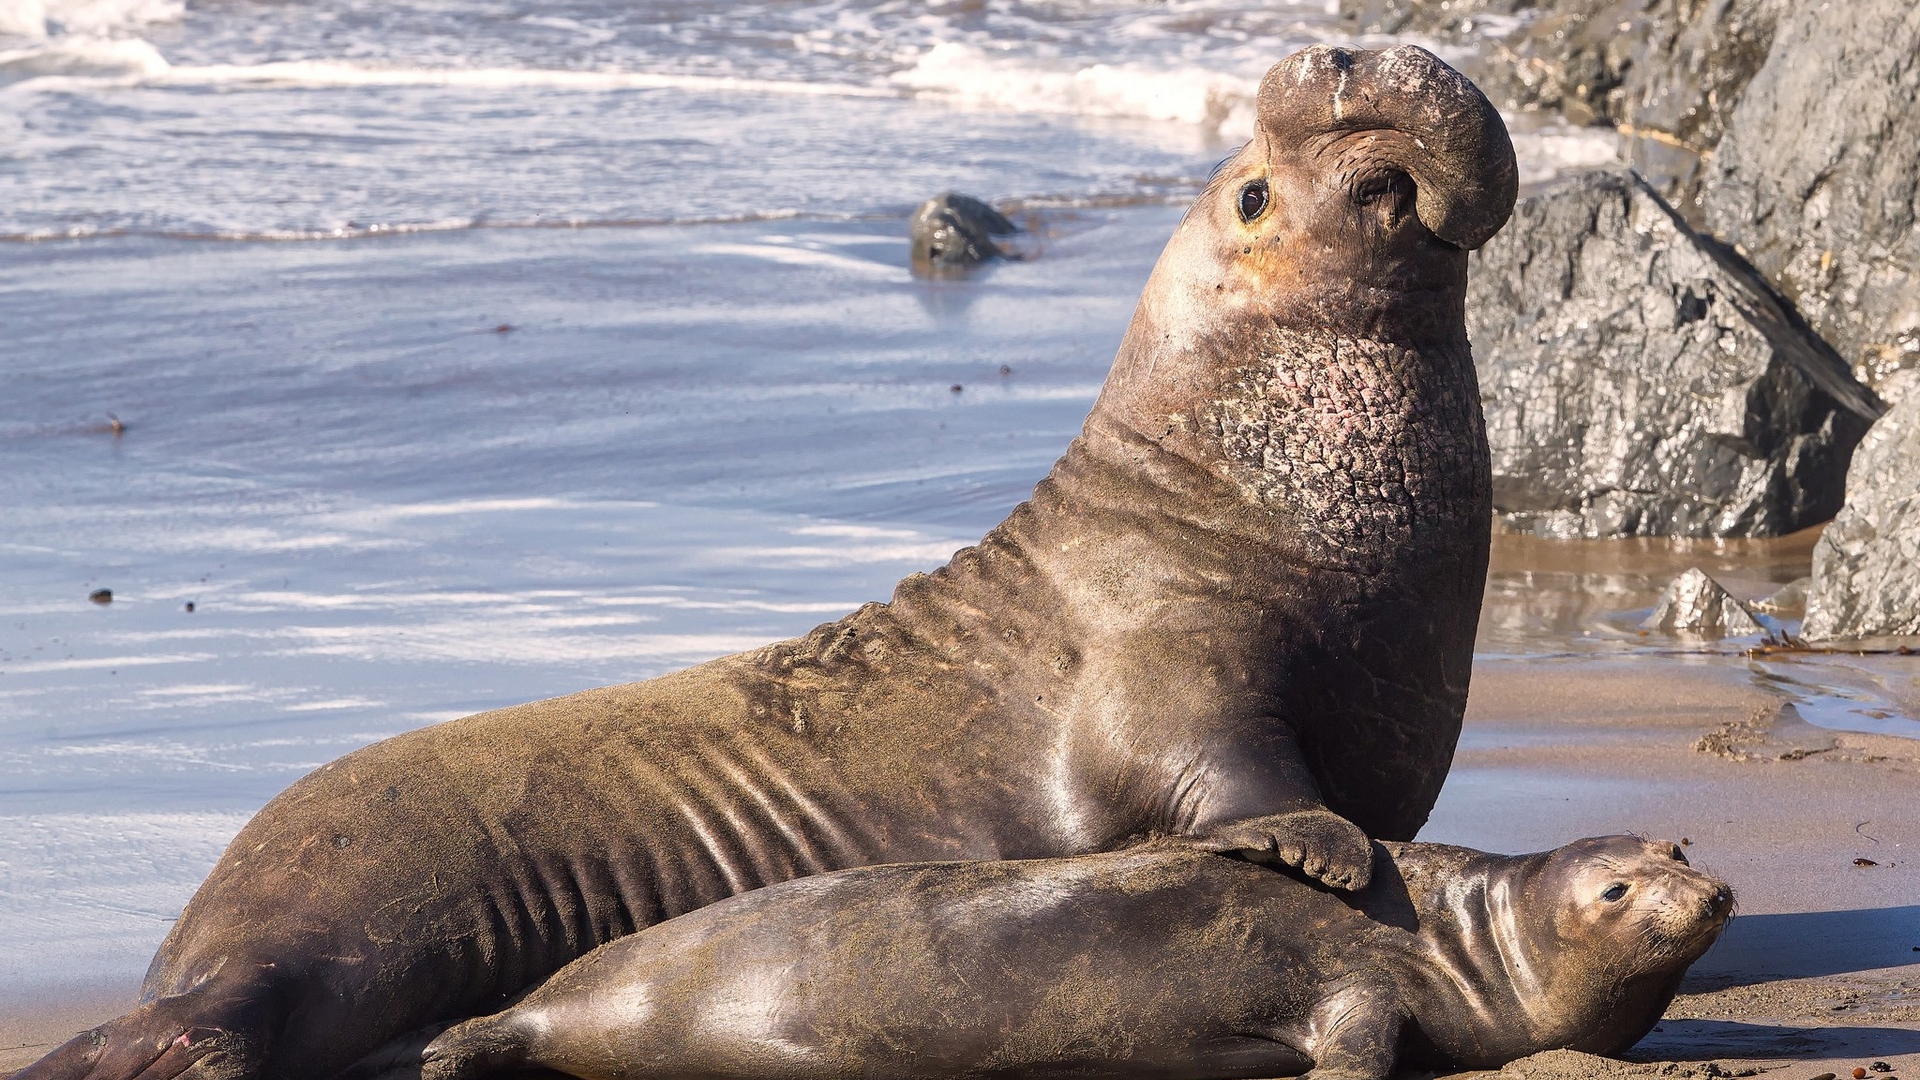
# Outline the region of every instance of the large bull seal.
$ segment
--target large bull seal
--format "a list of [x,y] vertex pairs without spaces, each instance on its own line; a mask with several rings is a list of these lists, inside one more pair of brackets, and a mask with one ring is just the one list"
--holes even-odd
[[1491,1069],[1528,1054],[1562,1047],[1612,1055],[1640,1040],[1661,1016],[1687,967],[1712,945],[1733,909],[1729,889],[1687,865],[1677,846],[1617,836],[1582,840],[1548,853],[1504,858],[1436,844],[1386,845],[1370,887],[1349,899],[1247,863],[1165,846],[1065,859],[866,867],[790,882],[731,899],[611,943],[566,967],[508,1011],[455,1026],[427,1047],[424,1080],[472,1080],[490,1071],[543,1067],[591,1080],[691,1077],[713,1080],[924,1080],[985,1075],[1194,1080],[1291,1075],[1384,1080],[1400,1066]]
[[25,1080],[325,1077],[405,1030],[486,1012],[600,943],[739,892],[802,875],[877,862],[1065,855],[1111,849],[1150,831],[1186,835],[1293,864],[1337,887],[1361,884],[1371,862],[1365,837],[1410,838],[1441,787],[1461,720],[1489,540],[1489,464],[1462,313],[1467,250],[1490,238],[1512,210],[1516,164],[1500,118],[1473,86],[1430,54],[1407,46],[1373,54],[1316,46],[1277,65],[1261,84],[1258,132],[1197,199],[1158,263],[1086,429],[1025,505],[948,565],[809,635],[657,679],[476,716],[400,736],[346,756],[292,785],[241,831],[163,943],[134,1012],[74,1040],[23,1073]]

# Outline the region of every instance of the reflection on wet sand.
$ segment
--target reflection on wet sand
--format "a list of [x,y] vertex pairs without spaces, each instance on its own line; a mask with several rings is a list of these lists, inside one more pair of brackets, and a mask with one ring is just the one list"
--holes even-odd
[[[1795,706],[1801,719],[1818,727],[1920,738],[1920,658],[1874,650],[1897,650],[1902,641],[1859,642],[1863,654],[1849,653],[1847,643],[1832,651],[1756,651],[1760,636],[1726,637],[1645,629],[1641,625],[1673,578],[1696,566],[1748,604],[1770,596],[1810,573],[1812,551],[1821,527],[1774,539],[1710,540],[1651,538],[1620,540],[1550,540],[1515,534],[1496,534],[1477,647],[1482,662],[1522,663],[1587,656],[1674,657],[1746,670],[1754,684]],[[1802,612],[1790,602],[1770,609],[1760,605],[1754,613],[1771,633],[1795,634]]]
[[[1536,654],[1544,652],[1680,648],[1733,649],[1742,639],[1721,640],[1640,631],[1639,624],[1675,577],[1697,566],[1742,600],[1753,602],[1810,573],[1812,550],[1822,528],[1816,527],[1778,538],[1723,540],[1671,538],[1640,538],[1617,540],[1553,540],[1518,534],[1496,534],[1478,643],[1481,654]],[[1776,624],[1796,626],[1799,613],[1791,610]]]

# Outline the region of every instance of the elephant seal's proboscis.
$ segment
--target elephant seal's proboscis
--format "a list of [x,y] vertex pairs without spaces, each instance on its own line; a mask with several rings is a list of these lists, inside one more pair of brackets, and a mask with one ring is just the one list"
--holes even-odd
[[1278,63],[1260,86],[1256,136],[1217,173],[1168,242],[1085,429],[1026,504],[942,569],[901,581],[893,597],[799,638],[643,682],[470,717],[392,738],[322,767],[271,802],[238,835],[160,946],[136,1010],[56,1049],[21,1080],[319,1080],[406,1032],[489,1012],[601,943],[735,894],[799,876],[883,862],[1063,856],[1115,849],[1156,833],[1292,865],[1336,888],[1364,885],[1372,863],[1368,837],[1409,840],[1426,818],[1449,766],[1464,706],[1489,544],[1491,475],[1463,311],[1467,254],[1504,224],[1517,189],[1513,151],[1497,113],[1468,81],[1417,47],[1367,52],[1321,46]]
[[1243,862],[1169,846],[1044,861],[873,866],[790,882],[736,897],[609,944],[568,966],[510,1010],[454,1027],[427,1048],[424,1080],[470,1080],[495,1071],[541,1066],[590,1080],[699,1077],[711,1080],[918,1080],[989,1075],[1198,1080],[1285,1075],[1384,1080],[1398,1067],[1489,1068],[1557,1047],[1616,1054],[1640,1039],[1663,1013],[1687,967],[1715,941],[1733,906],[1727,887],[1687,865],[1677,846],[1617,836],[1582,840],[1547,853],[1505,858],[1436,844],[1384,845],[1369,888],[1343,897]]

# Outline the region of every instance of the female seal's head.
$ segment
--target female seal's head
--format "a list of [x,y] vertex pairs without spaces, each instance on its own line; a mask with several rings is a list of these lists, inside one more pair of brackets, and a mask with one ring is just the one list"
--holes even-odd
[[1734,912],[1733,894],[1726,884],[1690,866],[1678,845],[1628,835],[1583,839],[1543,855],[1523,891],[1528,955],[1543,967],[1568,1038],[1560,1045],[1592,1053],[1618,1054],[1643,1037],[1664,1011],[1687,968],[1709,949]]

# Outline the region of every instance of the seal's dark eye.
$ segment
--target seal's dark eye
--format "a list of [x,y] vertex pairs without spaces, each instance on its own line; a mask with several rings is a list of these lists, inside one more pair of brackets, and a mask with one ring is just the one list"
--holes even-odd
[[1617,882],[1608,886],[1600,895],[1603,900],[1609,902],[1616,902],[1622,899],[1627,893],[1630,887],[1626,884]]
[[1261,215],[1269,204],[1269,191],[1267,182],[1263,179],[1249,182],[1241,189],[1238,206],[1243,221],[1250,222]]

